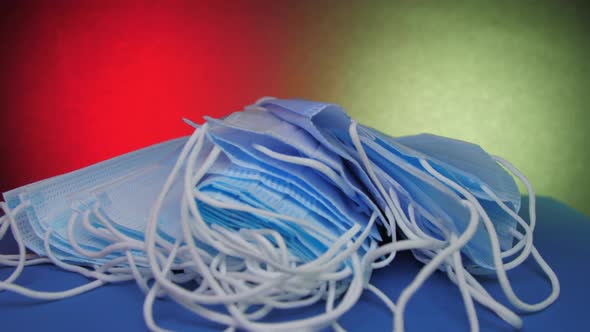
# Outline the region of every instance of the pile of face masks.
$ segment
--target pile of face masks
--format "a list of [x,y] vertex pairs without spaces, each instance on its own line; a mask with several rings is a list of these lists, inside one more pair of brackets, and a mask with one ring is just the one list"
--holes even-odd
[[[339,332],[338,318],[353,307],[365,290],[376,294],[392,312],[395,331],[403,331],[405,305],[431,274],[440,269],[460,289],[472,332],[479,329],[475,301],[518,329],[522,323],[518,315],[492,297],[481,285],[474,275],[496,275],[506,297],[517,310],[538,312],[552,303],[560,293],[557,277],[532,245],[535,225],[535,196],[527,180],[508,161],[488,155],[477,145],[427,134],[395,138],[356,123],[335,105],[298,100],[263,99],[222,119],[208,119],[202,126],[195,125],[194,135],[162,143],[73,172],[6,192],[1,206],[5,213],[0,222],[0,239],[10,229],[19,246],[19,255],[0,255],[0,264],[14,266],[14,272],[0,284],[0,288],[38,299],[51,300],[69,297],[112,282],[135,281],[146,295],[143,311],[149,329],[160,330],[151,311],[156,297],[167,297],[200,316],[228,326],[229,331],[238,328],[257,331],[316,330],[330,325]],[[61,292],[39,292],[14,283],[26,265],[50,263],[93,279],[88,284]],[[395,263],[396,253],[408,249],[424,266],[395,302],[369,282],[373,270]],[[547,299],[534,305],[523,302],[515,294],[505,273],[523,263],[531,255],[551,280],[553,291]],[[325,303],[325,311],[302,319],[271,322],[265,319],[271,312],[306,307],[320,302]],[[526,185],[530,196],[530,223],[519,218],[520,195],[509,170]]]

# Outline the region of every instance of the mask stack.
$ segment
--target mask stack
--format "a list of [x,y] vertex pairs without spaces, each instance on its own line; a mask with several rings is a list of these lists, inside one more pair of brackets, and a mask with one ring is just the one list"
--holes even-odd
[[[209,118],[190,136],[155,145],[78,171],[15,189],[4,194],[0,238],[10,229],[19,246],[19,255],[0,255],[0,264],[15,266],[13,273],[0,284],[0,290],[9,290],[34,298],[53,300],[75,295],[108,283],[134,280],[145,293],[144,316],[150,330],[162,330],[153,319],[152,308],[155,297],[168,297],[193,312],[232,330],[239,328],[258,331],[315,330],[329,326],[342,331],[337,319],[353,307],[365,290],[375,293],[393,313],[395,331],[403,331],[405,306],[417,289],[438,269],[461,291],[472,332],[479,329],[475,301],[517,329],[523,324],[520,318],[488,293],[474,275],[495,275],[510,303],[520,311],[541,311],[559,296],[559,281],[532,244],[535,221],[534,193],[526,178],[505,160],[490,155],[475,144],[427,134],[395,138],[356,123],[337,105],[298,100],[264,99],[222,119]],[[88,284],[62,292],[38,292],[14,283],[26,265],[51,263],[93,279]],[[408,249],[424,266],[395,302],[370,283],[372,271],[396,262],[396,253]],[[551,281],[553,291],[546,300],[532,305],[517,298],[505,273],[521,264],[532,255]],[[325,310],[305,318],[277,322],[264,319],[273,312],[310,306],[325,301]],[[519,215],[520,195],[510,170],[529,190],[531,220],[527,223]]]

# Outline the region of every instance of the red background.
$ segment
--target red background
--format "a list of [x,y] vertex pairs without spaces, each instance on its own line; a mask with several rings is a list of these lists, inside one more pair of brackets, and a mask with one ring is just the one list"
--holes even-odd
[[144,1],[119,3],[100,1],[26,1],[0,5],[0,157],[0,192],[38,180],[80,168],[105,159],[158,142],[191,133],[191,128],[182,121],[183,116],[200,123],[203,115],[220,116],[238,109],[264,95],[282,95],[284,71],[281,51],[289,41],[289,32],[284,28],[286,20],[287,5],[276,6],[269,2],[236,1],[215,4],[193,1]]

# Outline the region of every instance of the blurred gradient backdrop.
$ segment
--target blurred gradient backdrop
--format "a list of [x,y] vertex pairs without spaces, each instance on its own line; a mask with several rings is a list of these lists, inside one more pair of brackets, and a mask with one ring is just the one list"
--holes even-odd
[[339,103],[360,121],[395,136],[428,132],[475,142],[489,152],[507,158],[527,175],[538,193],[554,197],[590,216],[590,177],[586,169],[590,161],[590,11],[584,2],[562,1],[440,1],[220,1],[2,1],[0,11],[0,192],[81,167],[158,142],[192,132],[182,121],[182,116],[200,122],[203,115],[221,116],[236,110],[264,95],[305,98]]

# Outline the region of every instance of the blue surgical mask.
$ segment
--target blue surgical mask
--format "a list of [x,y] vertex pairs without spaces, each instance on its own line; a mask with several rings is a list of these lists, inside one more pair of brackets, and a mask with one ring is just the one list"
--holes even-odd
[[[203,193],[220,201],[228,203],[246,205],[302,219],[321,228],[324,232],[336,235],[342,233],[341,229],[337,229],[324,218],[314,213],[301,203],[281,192],[268,188],[258,181],[248,180],[222,176],[214,176],[206,179],[196,188]],[[287,239],[290,239],[288,245],[299,258],[305,261],[315,258],[325,251],[330,242],[334,240],[336,236],[330,238],[326,238],[309,230],[287,223],[276,218],[269,218],[247,213],[231,213],[222,209],[217,209],[204,203],[200,203],[201,211],[210,213],[207,222],[216,223],[224,227],[235,230],[244,229],[252,229],[271,228],[276,230]]]
[[402,137],[394,139],[371,128],[363,127],[364,131],[368,133],[366,141],[373,142],[387,150],[387,152],[399,157],[422,171],[419,160],[427,160],[438,171],[444,176],[454,180],[472,193],[485,208],[486,212],[493,217],[502,249],[509,249],[513,243],[513,232],[516,226],[516,220],[511,216],[505,213],[483,189],[484,186],[488,187],[498,198],[509,206],[514,212],[518,212],[520,205],[520,194],[513,178],[493,160],[491,156],[478,146],[474,144],[428,134]]
[[[461,234],[465,229],[469,221],[469,212],[454,193],[423,171],[414,167],[385,149],[369,140],[362,143],[365,144],[367,153],[371,161],[383,170],[381,181],[397,181],[410,196],[406,197],[402,193],[398,193],[401,198],[402,206],[407,210],[409,202],[417,207],[416,213],[417,222],[425,232],[439,239],[446,239],[452,234]],[[492,269],[493,263],[489,241],[483,226],[479,225],[477,231],[472,239],[467,245],[464,250],[468,257],[479,266]]]
[[420,158],[427,160],[432,164],[435,169],[445,176],[454,180],[472,192],[495,222],[495,226],[499,236],[501,248],[505,250],[513,246],[513,232],[516,226],[516,220],[500,208],[492,197],[483,190],[484,185],[488,188],[516,214],[520,209],[521,203],[520,193],[513,177],[508,174],[494,159],[479,146],[471,143],[430,134],[422,134],[420,135],[399,137],[394,140],[412,149],[414,151],[406,151],[409,157]]
[[[287,179],[318,199],[323,201],[325,206],[329,206],[334,213],[339,213],[345,217],[338,222],[347,228],[358,222],[362,223],[368,221],[372,207],[364,205],[362,200],[355,201],[346,196],[343,190],[335,184],[328,181],[311,168],[288,163],[272,158],[255,149],[255,146],[262,146],[286,155],[294,155],[297,151],[293,148],[282,144],[278,141],[261,135],[257,135],[233,128],[221,125],[217,122],[213,122],[208,134],[213,142],[219,146],[233,163],[244,168],[251,168],[258,171],[271,174],[275,177]],[[376,240],[381,238],[376,228],[371,234]]]
[[[90,210],[99,205],[107,218],[120,230],[138,239],[142,238],[150,205],[157,195],[181,148],[186,143],[186,138],[180,138],[117,157],[89,167],[12,190],[3,195],[12,209],[23,202],[31,202],[17,218],[18,226],[22,229],[27,247],[40,255],[46,254],[42,241],[48,229],[52,231],[50,242],[56,256],[66,261],[95,263],[95,259],[90,259],[79,254],[70,244],[67,227],[70,219],[76,217],[74,231],[77,242],[87,250],[99,250],[106,245],[105,241],[89,234],[85,231],[81,225],[85,211]],[[167,229],[169,237],[175,237],[178,232],[174,223],[165,223],[171,227]],[[99,225],[95,216],[90,214],[91,223],[95,226]]]
[[[209,171],[211,177],[222,180],[227,179],[235,179],[246,180],[260,183],[260,185],[279,193],[286,195],[305,205],[306,209],[328,220],[342,220],[347,215],[337,208],[338,203],[334,204],[334,202],[322,198],[316,191],[312,191],[307,187],[300,186],[293,180],[289,181],[289,178],[280,177],[276,176],[271,173],[265,172],[251,168],[242,167],[231,163],[225,155],[221,155],[218,160]],[[347,229],[338,223],[336,227],[342,231]],[[342,206],[342,210],[346,210],[341,202]],[[251,187],[252,191],[256,191],[256,189]],[[359,214],[354,216],[360,217]]]
[[[289,123],[305,131],[319,142],[322,146],[336,154],[342,158],[342,162],[346,164],[348,172],[343,172],[344,176],[351,178],[351,183],[356,183],[357,187],[362,187],[367,194],[383,208],[385,204],[383,200],[380,196],[377,189],[370,180],[366,172],[356,159],[351,156],[344,148],[342,142],[332,135],[326,133],[326,128],[348,128],[350,124],[350,118],[335,105],[301,100],[292,100],[270,99],[259,104],[276,116]],[[353,176],[360,180],[355,181]]]
[[[504,202],[510,206],[514,211],[518,211],[520,207],[520,194],[515,181],[494,159],[479,146],[475,144],[450,138],[429,134],[424,134],[387,139],[388,135],[380,134],[379,138],[388,141],[389,146],[398,147],[397,151],[411,158],[423,158],[434,164],[445,176],[454,179],[473,192],[476,197],[486,200],[493,200],[482,190],[481,185],[485,184]],[[402,145],[410,149],[401,149]]]
[[[362,142],[366,146],[369,159],[380,167],[380,182],[399,183],[407,192],[397,192],[402,204],[412,201],[417,208],[417,221],[432,237],[445,238],[448,234],[464,231],[469,219],[468,211],[460,202],[458,195],[423,170],[419,163],[419,159],[426,159],[445,175],[462,179],[460,183],[479,197],[490,198],[481,190],[482,184],[494,189],[501,199],[508,199],[513,208],[517,209],[520,195],[512,178],[482,150],[470,145],[443,140],[407,137],[400,139],[401,143],[396,140],[367,127],[360,127],[359,132]],[[359,175],[364,173],[358,155],[352,145],[349,134],[350,119],[340,108],[334,105],[295,100],[271,100],[260,103],[279,117],[304,129],[314,137],[321,141],[344,159],[351,160],[351,165],[357,165]],[[466,253],[476,266],[486,269],[493,269],[493,265],[490,244],[484,228],[480,225],[474,237],[465,248]],[[509,248],[513,241],[512,231],[517,223],[505,213],[500,213],[497,207],[490,205],[490,214],[502,217],[494,219],[502,247]],[[362,178],[368,188],[374,187],[373,196],[384,197],[366,176]],[[450,147],[455,148],[446,154],[441,152]],[[425,153],[413,149],[412,147],[422,148]],[[492,183],[486,183],[481,179],[487,179]],[[432,156],[427,152],[433,152]]]
[[[301,165],[317,174],[333,184],[354,202],[359,201],[363,203],[356,205],[356,209],[360,210],[367,214],[377,210],[377,205],[367,193],[363,184],[354,176],[348,170],[339,156],[305,131],[298,127],[276,116],[265,108],[258,108],[254,110],[247,109],[242,112],[235,112],[220,121],[208,118],[208,122],[216,126],[232,128],[245,133],[250,137],[257,137],[267,145],[255,144],[251,146],[257,151],[250,152],[258,156],[262,153],[266,155],[261,157],[265,160],[269,160],[281,169],[295,165]],[[391,236],[391,230],[386,223],[387,236]]]
[[264,109],[257,110],[248,110],[235,112],[226,117],[221,121],[207,117],[208,122],[237,129],[248,132],[267,136],[277,140],[296,149],[298,153],[311,159],[317,160],[327,165],[337,172],[342,172],[343,167],[340,158],[335,154],[327,149],[314,138],[305,131],[277,117],[270,112]]

